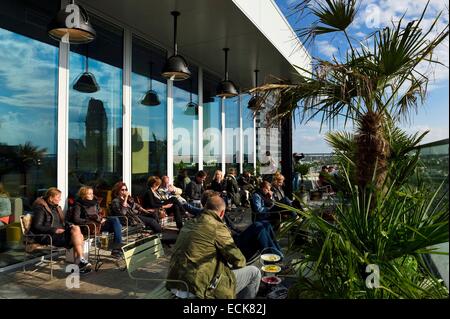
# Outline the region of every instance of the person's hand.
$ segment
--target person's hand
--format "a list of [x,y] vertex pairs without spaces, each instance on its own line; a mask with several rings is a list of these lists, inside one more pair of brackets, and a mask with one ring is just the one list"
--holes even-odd
[[124,194],[125,198],[126,198],[130,196],[130,194],[127,190]]
[[105,223],[107,219],[106,218],[102,218],[101,220],[101,224],[104,224]]
[[57,234],[61,234],[65,232],[65,229],[61,228],[57,228],[59,229],[56,229],[55,233]]
[[273,192],[272,191],[268,191],[268,194],[271,199],[273,195]]
[[163,206],[162,207],[162,208],[167,209],[172,207],[173,205],[174,204],[170,203],[168,204],[167,204]]
[[176,190],[174,189],[173,185],[169,185],[168,187],[168,191],[172,193],[173,192]]

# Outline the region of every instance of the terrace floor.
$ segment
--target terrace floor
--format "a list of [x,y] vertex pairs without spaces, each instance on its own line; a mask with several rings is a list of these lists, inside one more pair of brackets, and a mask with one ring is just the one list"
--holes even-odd
[[[13,272],[0,274],[0,298],[27,299],[35,298],[50,299],[119,299],[140,298],[160,284],[160,282],[140,282],[136,288],[136,282],[128,277],[124,262],[111,257],[107,251],[101,251],[103,263],[99,270],[80,275],[79,288],[68,288],[67,283],[69,274],[66,270],[67,265],[64,255],[57,258],[54,267],[53,280],[50,281],[50,268],[48,264],[38,267],[36,271],[32,272],[36,267],[32,265],[28,266],[26,273],[19,269]],[[176,239],[176,233],[168,231],[163,234],[163,244],[165,255],[149,266],[141,270],[142,272],[139,276],[151,278],[166,278],[169,261],[173,250],[173,244]],[[244,228],[251,222],[251,211],[246,209],[243,213],[243,217],[237,227]]]

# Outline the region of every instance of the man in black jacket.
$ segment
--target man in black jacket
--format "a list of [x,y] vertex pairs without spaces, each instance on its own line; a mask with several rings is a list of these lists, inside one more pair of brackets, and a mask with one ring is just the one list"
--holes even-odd
[[203,171],[201,170],[196,174],[195,181],[190,182],[187,186],[186,189],[185,196],[188,201],[195,206],[200,207],[201,207],[201,203],[200,203],[202,195],[204,191],[204,186],[203,184],[206,178],[207,174]]

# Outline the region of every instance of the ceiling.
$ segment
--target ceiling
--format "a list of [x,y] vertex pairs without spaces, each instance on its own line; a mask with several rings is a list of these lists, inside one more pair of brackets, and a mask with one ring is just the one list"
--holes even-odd
[[175,9],[181,13],[178,19],[178,53],[184,56],[188,61],[211,71],[222,78],[224,73],[224,55],[222,48],[229,47],[229,77],[243,90],[250,88],[254,85],[254,68],[260,69],[259,82],[267,81],[273,76],[289,80],[296,71],[286,59],[231,0],[129,0],[125,1],[97,0],[95,1],[78,1],[91,12],[130,28],[155,43],[166,49],[172,50],[173,32],[173,18],[169,13]]

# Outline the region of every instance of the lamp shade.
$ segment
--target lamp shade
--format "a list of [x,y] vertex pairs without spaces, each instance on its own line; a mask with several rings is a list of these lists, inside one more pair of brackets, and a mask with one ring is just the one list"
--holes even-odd
[[190,101],[186,106],[186,108],[184,114],[188,115],[192,115],[193,116],[198,115],[198,104],[195,104],[197,103]]
[[96,92],[100,89],[95,77],[92,73],[88,72],[83,72],[73,86],[73,89],[80,92],[85,93],[92,93]]
[[141,101],[142,106],[143,105],[150,106],[156,106],[161,104],[161,103],[157,94],[154,90],[151,90],[147,91],[144,97]]
[[192,75],[185,60],[182,56],[178,55],[174,55],[167,59],[162,72],[162,76],[168,79],[175,81],[179,81],[188,79]]
[[222,97],[228,98],[229,97],[233,97],[239,95],[238,90],[233,82],[229,80],[222,80],[218,85],[216,91],[217,96]]
[[68,36],[66,40],[71,44],[81,44],[88,43],[94,40],[96,36],[96,32],[90,23],[88,15],[84,8],[73,3],[71,3],[59,11],[57,14],[48,26],[48,35],[55,40],[60,41],[67,35]]

